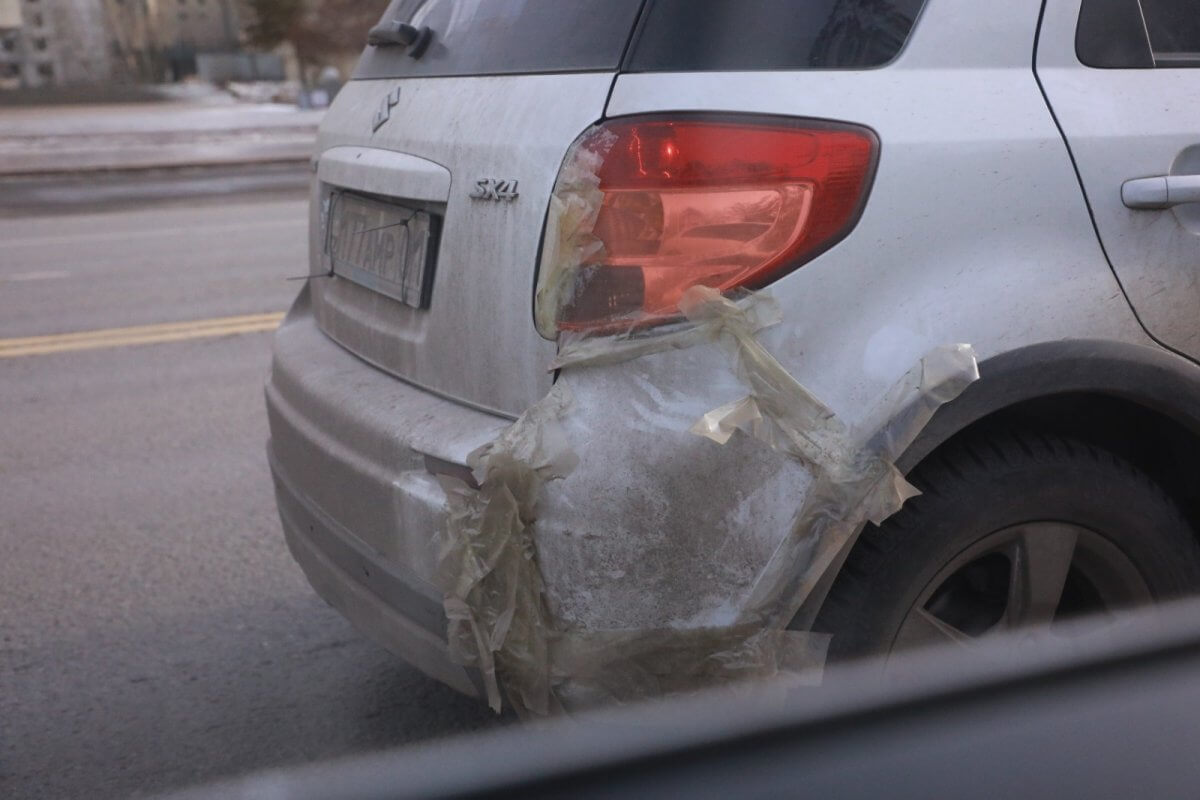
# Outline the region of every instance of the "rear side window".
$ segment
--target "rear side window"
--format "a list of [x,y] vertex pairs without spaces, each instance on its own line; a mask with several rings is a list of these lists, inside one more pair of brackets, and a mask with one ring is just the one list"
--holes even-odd
[[1195,0],[1140,0],[1155,64],[1159,67],[1173,67],[1177,66],[1200,67],[1200,3]]
[[1196,0],[1084,0],[1076,34],[1076,53],[1082,64],[1099,68],[1143,68],[1200,67],[1200,2]]
[[727,71],[776,69],[867,68],[886,64],[897,56],[907,40],[925,0],[650,0],[625,67],[630,71]]
[[393,0],[383,18],[431,28],[434,37],[430,46],[419,59],[410,58],[404,49],[396,47],[367,47],[354,77],[360,78],[428,77],[617,70],[642,4],[642,0]]

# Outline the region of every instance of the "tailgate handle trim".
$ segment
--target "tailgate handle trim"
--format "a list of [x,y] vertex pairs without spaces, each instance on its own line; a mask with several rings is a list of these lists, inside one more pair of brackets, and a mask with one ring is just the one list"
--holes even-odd
[[435,162],[408,154],[377,148],[338,146],[324,151],[317,162],[317,175],[321,182],[341,188],[390,197],[437,203],[447,203],[450,195],[451,173],[447,168]]

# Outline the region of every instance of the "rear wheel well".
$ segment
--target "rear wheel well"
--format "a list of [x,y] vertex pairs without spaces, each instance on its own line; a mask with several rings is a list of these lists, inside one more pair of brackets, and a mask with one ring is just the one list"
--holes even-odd
[[[911,477],[922,493],[879,527],[866,529],[843,565],[816,620],[815,629],[834,634],[829,657],[838,660],[888,652],[923,643],[960,643],[1001,630],[1055,624],[1087,614],[1169,600],[1195,591],[1200,584],[1200,541],[1178,504],[1151,474],[1112,450],[1119,438],[1101,445],[1085,423],[1071,425],[1080,436],[1049,429],[1055,417],[1048,411],[1024,409],[1014,425],[1000,418],[956,438],[922,463]],[[1097,405],[1089,401],[1084,408],[1068,405],[1065,410],[1081,413]]]
[[[1171,498],[1195,536],[1200,541],[1200,375],[1192,364],[1157,351],[1093,341],[1076,341],[1036,346],[993,358],[980,366],[985,379],[968,388],[963,396],[941,408],[918,438],[896,463],[905,475],[955,443],[991,430],[1032,430],[1074,438],[1116,454],[1151,477]],[[790,628],[807,629],[813,625],[834,580],[841,571],[848,549],[835,561],[793,619]],[[1039,385],[1060,387],[1032,398],[1026,392]],[[1176,404],[1173,410],[1161,409],[1167,403]]]
[[925,457],[930,457],[961,438],[973,436],[986,429],[1013,428],[1052,433],[1088,442],[1118,455],[1150,475],[1172,498],[1183,513],[1193,531],[1200,532],[1200,482],[1195,479],[1200,473],[1200,433],[1163,414],[1122,397],[1092,392],[1058,394],[1026,400],[991,413],[961,430]]

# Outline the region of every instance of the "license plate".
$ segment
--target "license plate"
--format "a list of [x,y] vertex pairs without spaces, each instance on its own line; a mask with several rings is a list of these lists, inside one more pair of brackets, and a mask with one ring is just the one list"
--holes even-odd
[[425,211],[346,193],[332,195],[326,239],[326,251],[335,274],[415,308],[428,308],[433,262],[433,238],[438,219]]

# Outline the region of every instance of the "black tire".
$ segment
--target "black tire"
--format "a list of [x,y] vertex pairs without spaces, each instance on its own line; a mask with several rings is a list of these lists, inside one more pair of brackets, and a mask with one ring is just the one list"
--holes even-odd
[[[830,656],[835,661],[886,653],[921,639],[921,623],[952,621],[947,630],[970,638],[1003,628],[1028,624],[1028,618],[1014,611],[1022,592],[1015,585],[1018,561],[1037,563],[1029,554],[1044,551],[1045,531],[1077,531],[1070,554],[1064,557],[1069,569],[1058,605],[1045,621],[1049,624],[1098,601],[1105,608],[1168,600],[1200,588],[1200,548],[1193,530],[1171,498],[1147,474],[1112,453],[1081,441],[1026,431],[982,433],[948,445],[924,461],[909,478],[923,493],[880,527],[869,526],[854,547],[822,607],[815,629],[833,634]],[[985,557],[994,543],[1015,536],[1014,543]],[[989,628],[999,603],[1005,604],[998,620]]]

